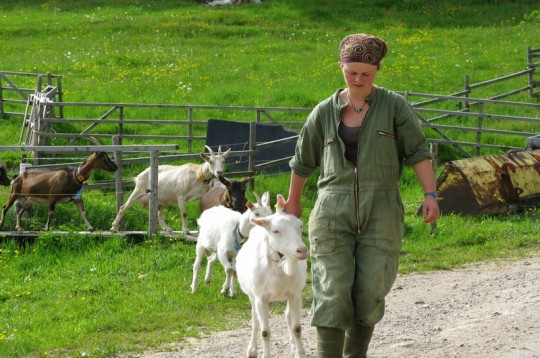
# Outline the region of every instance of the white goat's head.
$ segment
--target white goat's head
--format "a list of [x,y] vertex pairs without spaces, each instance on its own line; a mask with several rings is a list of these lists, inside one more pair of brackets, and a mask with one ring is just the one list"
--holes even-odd
[[251,220],[253,223],[262,227],[266,230],[270,247],[285,257],[300,260],[305,260],[308,255],[308,250],[302,239],[302,221],[295,216],[287,213],[283,210],[285,201],[282,195],[278,194],[277,197],[276,212],[269,216],[261,218],[256,218]]
[[266,217],[272,214],[272,211],[270,206],[269,195],[268,191],[262,195],[262,200],[256,192],[252,192],[257,199],[257,203],[253,203],[249,200],[246,204],[250,212],[250,219]]
[[225,161],[227,158],[231,149],[230,148],[225,152],[221,154],[221,146],[219,146],[217,155],[209,146],[205,146],[208,150],[210,154],[202,153],[200,155],[203,160],[209,164],[209,169],[213,176],[217,177],[223,174]]

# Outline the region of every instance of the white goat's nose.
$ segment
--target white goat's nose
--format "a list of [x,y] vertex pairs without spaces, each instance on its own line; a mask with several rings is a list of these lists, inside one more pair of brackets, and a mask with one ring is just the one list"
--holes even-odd
[[297,256],[297,257],[301,259],[305,259],[308,255],[308,252],[307,247],[303,246],[304,247],[301,247],[296,250]]

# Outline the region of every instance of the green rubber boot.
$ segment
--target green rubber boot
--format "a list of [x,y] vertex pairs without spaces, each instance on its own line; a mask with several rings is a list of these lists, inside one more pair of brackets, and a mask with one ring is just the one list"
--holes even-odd
[[357,322],[353,322],[350,328],[346,331],[345,338],[345,344],[344,353],[343,357],[348,358],[366,358],[369,345],[372,335],[374,331],[374,326],[360,326]]
[[318,358],[341,358],[343,355],[343,349],[345,336],[345,332],[342,330],[337,328],[321,327],[317,327],[317,346]]

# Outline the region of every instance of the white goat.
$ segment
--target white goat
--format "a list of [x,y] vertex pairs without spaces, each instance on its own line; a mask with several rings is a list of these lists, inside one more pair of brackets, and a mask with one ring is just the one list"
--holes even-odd
[[251,339],[246,352],[247,357],[257,357],[257,335],[260,324],[263,343],[263,357],[267,358],[271,357],[270,349],[269,302],[287,300],[286,317],[289,330],[289,340],[291,348],[291,355],[297,358],[305,357],[305,352],[301,337],[301,325],[302,291],[306,283],[308,250],[302,239],[302,223],[300,219],[283,211],[285,201],[281,195],[277,195],[276,213],[264,218],[252,219],[253,223],[258,225],[251,230],[248,240],[238,254],[236,261],[236,269],[239,283],[241,288],[249,297],[252,309],[252,328]]
[[[165,206],[177,204],[181,212],[182,224],[182,232],[189,233],[187,222],[186,202],[194,200],[200,199],[207,189],[209,180],[222,174],[225,160],[229,156],[230,149],[221,154],[221,145],[216,155],[210,147],[206,146],[210,153],[210,155],[203,153],[199,154],[204,161],[204,164],[187,163],[179,166],[167,165],[158,165],[158,221],[163,230],[172,234],[172,229],[168,226],[163,217],[163,210]],[[137,199],[140,199],[143,207],[147,207],[149,203],[149,184],[150,168],[147,168],[135,178],[135,188],[126,202],[119,210],[112,224],[111,231],[116,232],[126,210],[134,204]]]
[[224,296],[228,292],[231,297],[236,296],[236,286],[234,281],[235,271],[235,259],[237,255],[254,225],[251,221],[252,218],[264,217],[273,214],[269,202],[269,193],[265,192],[261,198],[254,192],[258,202],[254,204],[249,201],[246,203],[248,210],[242,214],[222,205],[205,210],[197,221],[199,225],[199,234],[196,247],[196,258],[193,268],[193,278],[191,286],[192,292],[195,292],[197,288],[197,277],[204,254],[208,256],[205,280],[208,283],[211,279],[213,265],[218,258],[221,263],[226,273],[226,278],[221,291]]

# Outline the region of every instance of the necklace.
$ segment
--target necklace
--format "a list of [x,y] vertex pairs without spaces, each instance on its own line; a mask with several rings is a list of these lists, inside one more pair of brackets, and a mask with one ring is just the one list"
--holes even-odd
[[352,101],[350,97],[349,91],[347,91],[347,94],[349,101],[353,108],[355,113],[359,113],[363,110],[367,103],[368,102],[364,100],[364,103],[362,107],[358,108],[356,108]]

